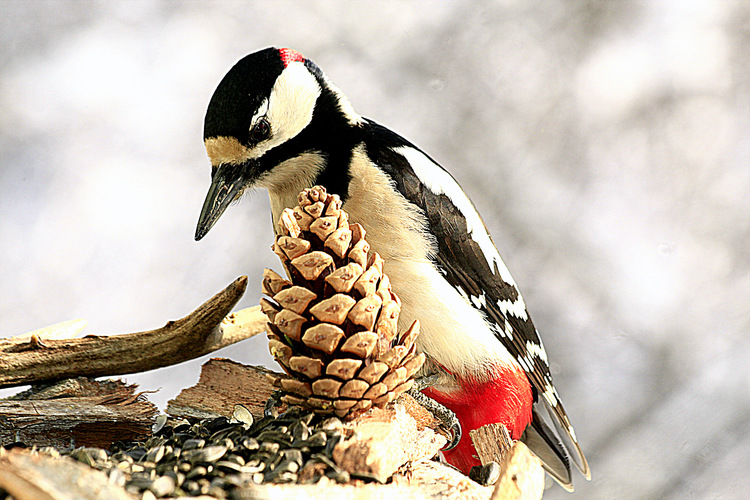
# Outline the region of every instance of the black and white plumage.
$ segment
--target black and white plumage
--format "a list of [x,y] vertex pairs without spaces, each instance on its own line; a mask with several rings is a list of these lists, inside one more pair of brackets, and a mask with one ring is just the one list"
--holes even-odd
[[[269,191],[273,219],[277,221],[282,209],[295,206],[297,192],[319,183],[340,196],[351,219],[364,225],[372,248],[384,257],[393,288],[402,300],[400,322],[407,325],[418,318],[423,328],[417,344],[428,357],[430,367],[439,374],[438,383],[425,392],[454,411],[467,431],[493,421],[504,423],[514,439],[523,438],[542,460],[550,474],[567,488],[572,488],[568,451],[583,474],[589,476],[588,466],[553,383],[546,354],[517,287],[497,251],[476,209],[452,176],[418,148],[390,130],[356,114],[347,99],[312,62],[293,50],[269,48],[241,59],[223,79],[211,99],[206,116],[204,138],[212,169],[212,181],[196,232],[196,240],[204,236],[227,207],[247,188],[262,187]],[[464,470],[478,462],[466,431],[458,448],[445,453],[447,459]],[[561,443],[532,407],[537,403],[547,407],[566,444]]]

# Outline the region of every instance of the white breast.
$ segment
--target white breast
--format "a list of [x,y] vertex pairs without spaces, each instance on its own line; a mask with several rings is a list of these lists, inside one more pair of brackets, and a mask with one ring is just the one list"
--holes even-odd
[[396,191],[387,175],[370,162],[362,149],[355,150],[351,166],[352,181],[349,187],[348,199],[344,207],[350,214],[350,221],[361,223],[367,232],[367,239],[373,249],[385,259],[384,271],[389,275],[394,290],[403,302],[399,327],[405,329],[416,319],[420,321],[422,329],[417,345],[451,372],[458,375],[472,375],[481,379],[491,365],[503,364],[517,366],[515,360],[489,329],[482,313],[471,305],[468,300],[447,282],[427,257],[436,250],[432,239],[426,231],[426,221],[421,211]]

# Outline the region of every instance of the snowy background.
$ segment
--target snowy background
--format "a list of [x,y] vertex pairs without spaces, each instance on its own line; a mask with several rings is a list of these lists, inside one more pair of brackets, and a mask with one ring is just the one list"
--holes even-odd
[[[239,307],[257,304],[263,267],[281,268],[270,250],[271,230],[267,196],[259,191],[228,211],[204,240],[195,243],[193,234],[210,176],[202,141],[203,112],[217,83],[237,58],[270,45],[291,46],[312,59],[343,89],[359,112],[405,135],[448,168],[475,201],[524,295],[551,357],[555,380],[593,468],[593,482],[575,481],[579,499],[740,498],[750,489],[750,313],[750,2],[711,1],[593,2],[329,2],[55,2],[3,0],[0,25],[0,337],[66,320],[85,317],[89,333],[124,333],[155,328],[184,315],[240,275],[248,274],[251,285]],[[162,407],[181,389],[196,382],[203,359],[126,379],[159,392],[151,397]],[[271,363],[263,337],[214,354],[247,363]],[[544,498],[571,498],[555,486]]]

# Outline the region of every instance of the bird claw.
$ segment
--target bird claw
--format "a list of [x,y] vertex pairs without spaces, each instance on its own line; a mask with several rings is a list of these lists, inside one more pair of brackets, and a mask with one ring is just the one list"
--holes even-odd
[[280,398],[282,394],[282,390],[275,390],[269,397],[264,406],[264,416],[269,416],[278,417],[278,412],[275,407],[280,403]]
[[[435,400],[427,396],[421,392],[416,387],[412,387],[408,392],[416,401],[433,415],[449,433],[451,437],[447,445],[441,451],[451,450],[457,446],[462,437],[462,428],[460,423],[454,412]],[[421,388],[427,387],[432,384],[422,382],[420,385],[419,381],[415,386],[422,386]]]

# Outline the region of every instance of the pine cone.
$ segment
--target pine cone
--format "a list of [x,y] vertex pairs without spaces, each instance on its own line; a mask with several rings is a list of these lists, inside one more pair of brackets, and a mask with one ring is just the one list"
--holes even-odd
[[415,352],[415,341],[420,329],[417,321],[399,335],[397,327],[400,305],[400,299],[392,292],[388,276],[383,273],[383,259],[375,252],[371,252],[361,224],[349,224],[339,196],[329,194],[320,185],[300,192],[297,207],[283,211],[279,221],[279,232],[272,250],[280,257],[291,282],[269,269],[264,271],[263,292],[274,300],[261,299],[261,307],[270,320],[267,328],[270,352],[286,373],[269,377],[274,385],[283,391],[282,401],[326,414],[333,413],[340,417],[351,417],[374,406],[382,407],[412,386],[412,377],[423,364],[425,356]]

